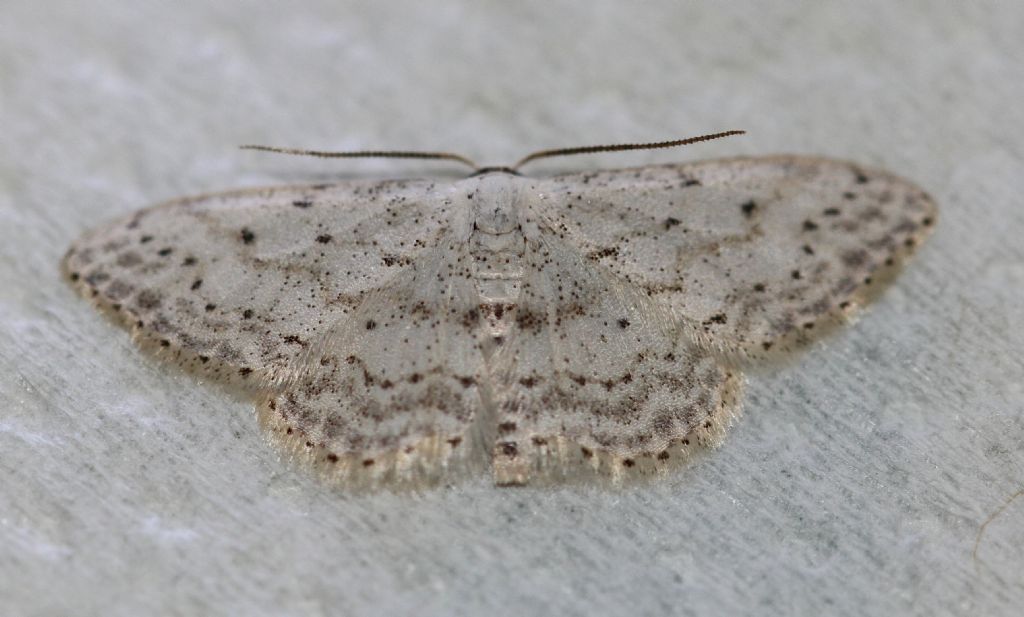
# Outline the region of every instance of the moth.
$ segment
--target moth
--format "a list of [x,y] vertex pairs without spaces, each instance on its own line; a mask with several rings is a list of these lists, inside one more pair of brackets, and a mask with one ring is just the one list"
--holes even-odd
[[482,168],[455,154],[407,152],[324,152],[251,146],[255,149],[333,157],[377,156],[451,159],[469,164],[475,172],[460,181],[379,180],[245,190],[182,199],[142,210],[82,236],[67,252],[62,268],[76,289],[125,323],[139,342],[179,366],[252,392],[262,423],[289,455],[313,464],[331,479],[352,484],[435,482],[462,471],[490,467],[497,485],[516,485],[588,475],[617,478],[661,469],[701,447],[717,445],[740,410],[743,364],[794,347],[864,302],[873,282],[922,243],[935,223],[936,204],[920,187],[886,172],[826,158],[787,155],[737,158],[531,178],[517,172],[527,162],[548,156],[683,145],[739,133],[733,131],[668,142],[561,149],[534,153],[511,167]]

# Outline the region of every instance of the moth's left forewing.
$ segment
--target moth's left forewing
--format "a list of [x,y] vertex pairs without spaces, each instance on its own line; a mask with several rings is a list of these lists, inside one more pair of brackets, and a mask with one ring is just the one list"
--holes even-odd
[[356,308],[365,293],[378,287],[405,267],[451,225],[452,212],[435,193],[432,182],[362,182],[246,190],[181,199],[133,213],[83,235],[70,247],[62,267],[76,289],[128,325],[138,341],[179,365],[217,379],[261,388],[286,377],[296,358],[333,323]]
[[552,208],[552,216],[581,252],[669,307],[701,343],[725,352],[755,355],[801,342],[827,319],[852,311],[886,270],[895,266],[927,237],[935,221],[935,202],[917,186],[894,175],[845,162],[812,157],[777,156],[731,159],[558,177],[546,180],[542,190],[561,208]]

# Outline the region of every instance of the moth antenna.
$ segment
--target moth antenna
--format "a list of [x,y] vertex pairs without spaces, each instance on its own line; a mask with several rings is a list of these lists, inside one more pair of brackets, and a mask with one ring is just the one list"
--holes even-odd
[[515,170],[524,165],[537,159],[580,154],[634,150],[644,150],[676,147],[720,138],[729,136],[745,134],[744,130],[731,130],[722,132],[675,140],[668,141],[634,144],[624,144],[602,145],[543,150],[529,154],[518,161],[511,169]]
[[471,160],[458,154],[442,152],[399,151],[322,151],[268,146],[247,144],[239,146],[240,149],[261,151],[324,158],[394,158],[448,160],[455,161],[471,167],[475,170],[478,166]]

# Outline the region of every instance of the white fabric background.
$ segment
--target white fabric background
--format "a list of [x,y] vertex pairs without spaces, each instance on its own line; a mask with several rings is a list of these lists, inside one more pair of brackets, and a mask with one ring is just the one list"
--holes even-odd
[[[0,613],[6,615],[598,615],[947,615],[1014,615],[1024,603],[1024,497],[1012,503],[987,527],[974,560],[971,551],[981,524],[1024,484],[1024,328],[1024,138],[1024,5],[1017,3],[658,3],[592,2],[285,3],[58,1],[7,0],[0,25]],[[236,151],[233,145],[249,142],[328,148],[389,147],[456,150],[489,163],[506,163],[535,148],[677,137],[732,128],[748,128],[750,135],[678,151],[599,156],[536,165],[533,173],[787,151],[824,154],[882,166],[915,180],[936,196],[941,212],[936,234],[877,303],[858,320],[785,365],[750,374],[745,415],[718,450],[658,482],[615,490],[587,486],[496,490],[486,477],[418,494],[349,495],[324,489],[311,475],[283,464],[261,435],[248,403],[154,361],[59,280],[58,262],[72,238],[105,220],[174,196],[236,187],[333,178],[462,174],[445,164],[375,161],[332,163]]]

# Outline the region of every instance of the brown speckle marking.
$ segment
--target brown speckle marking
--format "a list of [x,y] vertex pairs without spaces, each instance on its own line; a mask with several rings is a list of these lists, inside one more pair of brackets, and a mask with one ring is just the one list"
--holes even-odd
[[727,318],[726,314],[722,313],[718,313],[708,318],[705,322],[705,324],[723,324],[727,323]]
[[136,296],[136,303],[138,307],[144,310],[152,310],[161,306],[162,302],[160,294],[151,290],[143,290]]
[[249,228],[245,227],[240,230],[240,238],[244,244],[248,245],[252,244],[255,240],[255,235]]

